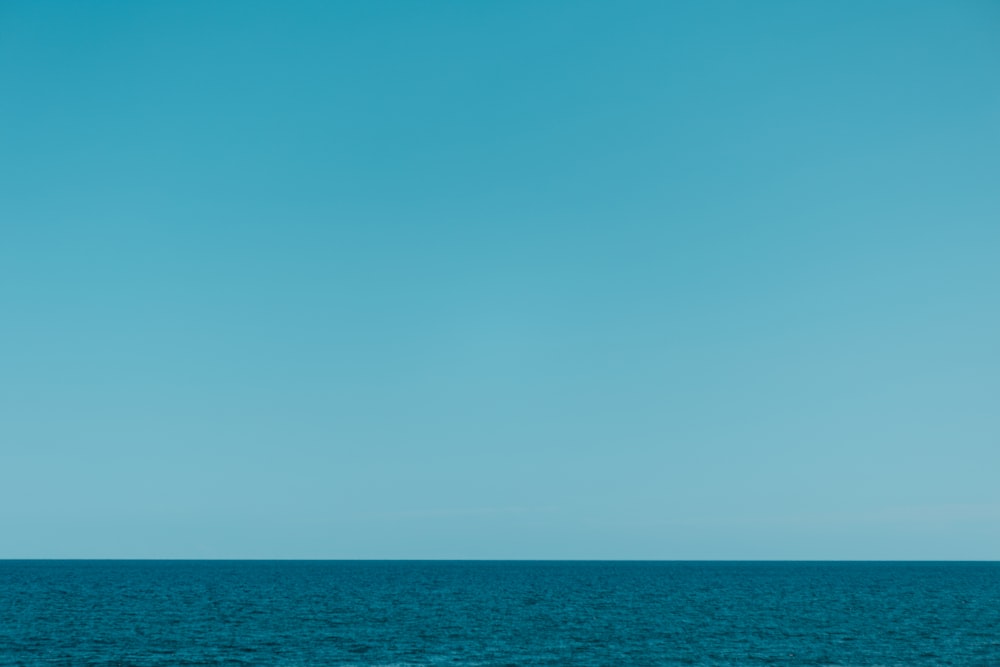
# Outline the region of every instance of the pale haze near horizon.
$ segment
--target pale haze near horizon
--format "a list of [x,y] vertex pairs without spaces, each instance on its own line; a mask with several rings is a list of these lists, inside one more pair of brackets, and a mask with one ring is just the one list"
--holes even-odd
[[1000,7],[991,2],[85,3],[21,1],[0,8],[0,558],[187,558],[997,559],[1000,545]]

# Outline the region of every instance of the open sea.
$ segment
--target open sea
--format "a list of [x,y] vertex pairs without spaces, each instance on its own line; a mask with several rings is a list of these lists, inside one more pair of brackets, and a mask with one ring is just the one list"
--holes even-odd
[[260,561],[0,561],[0,665],[273,665],[278,666],[373,665],[1000,665],[1000,563],[790,562]]

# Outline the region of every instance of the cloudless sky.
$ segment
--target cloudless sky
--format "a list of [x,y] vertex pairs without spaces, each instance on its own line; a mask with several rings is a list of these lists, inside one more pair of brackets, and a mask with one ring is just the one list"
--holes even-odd
[[767,2],[23,2],[0,4],[0,557],[997,559],[1000,550],[1000,5],[989,1]]

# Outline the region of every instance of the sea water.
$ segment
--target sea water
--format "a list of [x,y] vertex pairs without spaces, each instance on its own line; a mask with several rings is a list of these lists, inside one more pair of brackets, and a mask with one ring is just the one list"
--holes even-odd
[[0,665],[863,665],[1000,665],[1000,563],[647,562],[159,561],[0,561]]

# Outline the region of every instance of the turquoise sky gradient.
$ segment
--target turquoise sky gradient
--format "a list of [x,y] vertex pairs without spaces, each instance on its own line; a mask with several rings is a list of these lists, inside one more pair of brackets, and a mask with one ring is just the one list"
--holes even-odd
[[63,3],[26,1],[0,4],[0,557],[617,558],[1000,559],[1000,6],[993,2],[235,2]]

